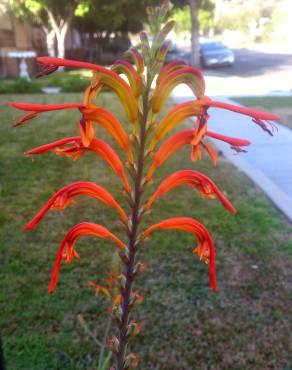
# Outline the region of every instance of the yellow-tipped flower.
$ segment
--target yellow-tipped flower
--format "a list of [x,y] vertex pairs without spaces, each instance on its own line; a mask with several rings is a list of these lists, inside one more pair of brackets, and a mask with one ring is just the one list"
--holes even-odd
[[171,92],[177,85],[181,84],[185,84],[190,87],[196,97],[199,98],[204,95],[205,87],[205,83],[204,78],[200,70],[194,67],[184,67],[174,71],[161,79],[159,85],[155,88],[152,101],[152,111],[155,115],[161,110],[164,104]]
[[118,74],[125,74],[129,82],[131,88],[135,97],[137,98],[141,95],[142,85],[142,80],[140,75],[139,74],[131,64],[126,61],[122,60],[117,60],[113,65],[111,69]]
[[137,102],[130,88],[126,82],[116,73],[104,67],[90,63],[64,59],[58,58],[40,57],[36,60],[43,65],[44,74],[48,68],[65,66],[63,67],[83,68],[90,69],[97,72],[97,76],[101,84],[106,86],[113,90],[119,98],[124,108],[129,119],[133,126],[137,126],[138,112],[138,107]]
[[186,67],[186,63],[183,61],[179,60],[175,60],[165,65],[160,72],[156,81],[156,84],[159,85],[161,81],[162,80],[168,75],[173,72],[179,69]]
[[178,125],[188,118],[196,116],[200,114],[202,110],[202,104],[197,100],[185,102],[180,104],[171,109],[164,118],[160,121],[155,129],[150,145],[150,149],[153,150],[157,142],[163,138],[167,133],[173,129]]

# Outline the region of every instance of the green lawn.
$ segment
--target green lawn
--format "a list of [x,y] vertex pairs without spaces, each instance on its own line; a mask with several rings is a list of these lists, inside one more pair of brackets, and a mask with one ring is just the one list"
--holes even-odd
[[292,96],[288,97],[282,97],[237,97],[232,99],[243,105],[253,107],[271,112],[280,116],[280,123],[292,128]]
[[[147,298],[135,314],[144,327],[132,350],[142,355],[141,369],[183,370],[200,369],[240,370],[253,369],[290,369],[288,351],[292,330],[288,303],[289,291],[288,280],[291,263],[292,232],[289,224],[270,203],[259,189],[221,157],[219,167],[213,168],[208,159],[195,163],[190,162],[188,149],[180,151],[164,164],[153,186],[176,169],[198,169],[211,177],[228,196],[238,210],[236,217],[228,214],[219,203],[211,200],[201,200],[196,192],[185,187],[173,191],[158,201],[147,223],[158,221],[172,216],[188,216],[198,218],[210,229],[216,243],[219,293],[213,294],[208,289],[208,267],[199,262],[191,252],[195,242],[189,234],[177,232],[156,232],[141,253],[141,260],[149,262],[149,267],[138,281],[137,287]],[[81,260],[62,267],[57,293],[49,296],[46,291],[57,248],[66,230],[77,222],[88,220],[103,224],[121,236],[121,229],[116,220],[116,212],[83,197],[63,212],[50,212],[35,232],[23,232],[22,227],[58,187],[79,180],[93,180],[106,187],[117,196],[120,184],[103,162],[88,154],[76,162],[50,154],[39,157],[33,161],[22,154],[25,150],[56,139],[76,134],[77,111],[44,114],[17,130],[11,125],[18,113],[2,104],[11,99],[46,103],[61,102],[78,102],[82,97],[78,94],[62,94],[57,97],[41,95],[2,96],[0,102],[1,121],[0,132],[0,187],[1,203],[0,282],[0,321],[8,370],[70,370],[95,369],[94,361],[98,351],[94,343],[77,323],[77,315],[82,314],[97,337],[102,336],[107,305],[103,297],[95,297],[86,285],[89,280],[101,282],[111,257],[113,243],[101,239],[83,238],[76,244]],[[124,119],[121,107],[114,102],[111,94],[105,94],[100,103]],[[100,130],[100,136],[106,137]]]

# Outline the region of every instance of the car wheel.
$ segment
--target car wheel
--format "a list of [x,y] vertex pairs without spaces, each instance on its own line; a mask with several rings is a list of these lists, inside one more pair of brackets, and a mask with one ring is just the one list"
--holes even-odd
[[205,61],[203,57],[201,57],[200,60],[200,66],[203,68],[207,68],[206,62]]

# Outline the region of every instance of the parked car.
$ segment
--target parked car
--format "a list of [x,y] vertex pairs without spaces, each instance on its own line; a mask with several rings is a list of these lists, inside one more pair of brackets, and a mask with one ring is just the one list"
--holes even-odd
[[234,64],[235,59],[233,51],[227,47],[219,41],[206,40],[208,41],[200,41],[200,62],[202,67],[208,67],[226,65],[230,66]]

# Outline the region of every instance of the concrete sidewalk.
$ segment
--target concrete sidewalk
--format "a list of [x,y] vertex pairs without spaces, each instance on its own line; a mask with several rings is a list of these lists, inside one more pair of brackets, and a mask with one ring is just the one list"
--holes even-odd
[[[211,117],[208,126],[210,130],[223,134],[249,140],[253,143],[247,149],[249,153],[244,153],[236,154],[230,149],[228,144],[216,140],[212,140],[214,145],[239,169],[248,175],[267,195],[273,202],[285,215],[292,223],[292,130],[279,124],[279,131],[272,137],[265,132],[248,117],[225,110],[211,107],[208,111]],[[173,91],[172,98],[178,103],[189,100],[194,98],[190,91],[187,87],[180,85]],[[226,98],[212,97],[212,99],[236,104]]]

